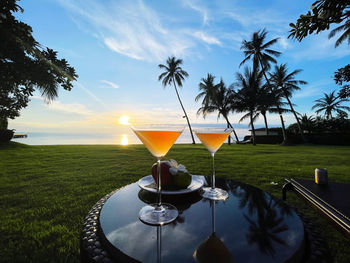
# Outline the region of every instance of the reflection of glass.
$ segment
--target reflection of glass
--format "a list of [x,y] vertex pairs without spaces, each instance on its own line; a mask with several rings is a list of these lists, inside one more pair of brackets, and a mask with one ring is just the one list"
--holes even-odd
[[153,225],[160,225],[168,223],[176,219],[178,215],[178,211],[174,206],[170,204],[166,204],[161,202],[161,180],[160,171],[161,159],[165,156],[182,132],[184,127],[179,127],[173,126],[171,127],[149,126],[146,127],[132,127],[132,129],[137,136],[151,153],[155,157],[157,158],[158,168],[157,182],[158,202],[154,204],[146,205],[140,210],[139,215],[140,220],[146,223]]
[[194,131],[196,135],[200,140],[206,147],[209,152],[211,153],[213,166],[212,183],[211,187],[206,187],[202,188],[201,195],[206,198],[213,200],[224,200],[228,198],[228,194],[225,190],[215,187],[215,173],[214,156],[217,150],[221,147],[224,142],[228,137],[232,131],[232,129],[224,128],[210,128],[206,129],[199,129]]
[[161,231],[161,226],[157,226],[157,263],[161,263],[161,234],[162,236]]
[[223,263],[231,263],[235,262],[232,255],[220,238],[216,235],[215,230],[215,201],[210,201],[212,209],[212,232],[210,236],[203,242],[199,246],[196,250],[193,255],[194,259],[199,263],[208,263],[212,262]]

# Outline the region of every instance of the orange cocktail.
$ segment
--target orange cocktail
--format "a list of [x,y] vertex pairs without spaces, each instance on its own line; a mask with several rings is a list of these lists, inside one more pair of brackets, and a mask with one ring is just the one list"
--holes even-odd
[[182,131],[150,130],[144,130],[140,129],[140,130],[135,129],[134,131],[137,136],[151,153],[151,154],[157,158],[161,158],[165,156],[176,140],[180,135]]
[[151,125],[147,126],[142,126],[138,127],[133,126],[132,129],[137,136],[142,142],[152,155],[157,158],[158,171],[157,180],[157,184],[158,202],[153,204],[147,205],[142,208],[139,213],[139,217],[142,222],[153,225],[161,225],[169,223],[176,219],[178,215],[178,211],[176,207],[170,204],[162,203],[161,198],[161,159],[165,156],[177,139],[181,134],[184,128],[183,126],[164,126]]
[[205,145],[209,152],[214,153],[217,151],[228,137],[229,135],[229,133],[225,133],[209,132],[196,132],[196,135],[204,145]]
[[206,187],[202,188],[201,193],[202,196],[211,200],[225,200],[228,198],[228,194],[225,190],[215,187],[215,173],[214,156],[217,150],[221,147],[224,142],[228,137],[232,131],[232,129],[224,128],[207,128],[205,129],[198,129],[194,131],[196,135],[205,146],[211,154],[212,158],[212,165],[213,169],[212,178],[212,183],[211,187]]

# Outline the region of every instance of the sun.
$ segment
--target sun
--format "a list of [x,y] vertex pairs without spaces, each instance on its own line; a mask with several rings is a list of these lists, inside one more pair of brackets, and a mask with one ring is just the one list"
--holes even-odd
[[125,125],[130,125],[129,121],[129,117],[126,115],[122,115],[124,116],[121,116],[119,120],[120,124]]

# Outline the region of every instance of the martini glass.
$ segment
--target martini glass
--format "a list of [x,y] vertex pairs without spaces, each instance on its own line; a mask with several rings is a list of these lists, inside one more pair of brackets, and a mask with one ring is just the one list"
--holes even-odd
[[139,213],[139,217],[142,222],[152,225],[161,225],[169,223],[176,219],[178,215],[178,211],[175,206],[170,204],[162,203],[161,194],[161,159],[165,156],[182,132],[185,127],[173,126],[161,126],[152,125],[148,126],[135,126],[131,127],[134,132],[144,145],[157,160],[158,168],[157,182],[157,186],[158,202],[153,204],[147,205],[142,208]]
[[226,128],[208,128],[204,129],[198,129],[194,131],[196,135],[205,146],[210,153],[212,157],[212,164],[213,168],[212,179],[212,183],[211,187],[203,187],[201,193],[202,197],[212,200],[225,200],[228,198],[228,194],[225,190],[215,187],[215,171],[214,156],[217,150],[221,147],[224,142],[228,137],[232,131],[232,129]]

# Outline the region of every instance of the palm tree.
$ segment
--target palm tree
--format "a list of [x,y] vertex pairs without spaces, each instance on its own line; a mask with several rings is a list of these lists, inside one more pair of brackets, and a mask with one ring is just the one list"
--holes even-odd
[[[240,64],[240,66],[244,64],[247,61],[251,59],[253,60],[253,67],[260,67],[263,75],[269,88],[273,93],[273,88],[272,88],[268,78],[267,77],[266,72],[270,67],[270,63],[277,63],[276,59],[273,57],[277,57],[282,53],[277,51],[270,49],[271,46],[277,42],[279,38],[276,38],[265,43],[264,44],[267,33],[268,32],[264,29],[253,33],[252,38],[250,41],[243,40],[241,48],[245,54],[245,58]],[[285,142],[286,140],[286,133],[285,129],[281,109],[277,112],[279,112],[282,124],[282,129]],[[277,109],[280,107],[276,105]]]
[[174,57],[169,57],[166,62],[166,65],[160,64],[159,63],[159,68],[161,69],[165,69],[165,71],[159,75],[158,80],[162,80],[162,85],[163,83],[164,88],[168,85],[169,85],[173,84],[176,92],[176,94],[182,109],[184,113],[184,117],[186,118],[189,128],[192,139],[192,143],[195,144],[195,142],[194,138],[189,119],[183,105],[178,92],[176,84],[180,87],[182,87],[182,81],[186,78],[184,77],[188,77],[188,73],[182,69],[180,65],[183,63],[182,59],[177,59],[173,56]]
[[288,74],[288,72],[286,64],[282,64],[280,65],[275,65],[274,72],[269,74],[270,76],[270,81],[272,85],[276,87],[276,89],[280,88],[286,100],[287,100],[291,110],[293,113],[297,122],[299,132],[303,139],[305,141],[300,121],[295,111],[291,102],[290,98],[294,90],[298,90],[301,88],[297,85],[303,84],[307,84],[307,82],[302,80],[295,80],[295,75],[302,71],[302,70],[299,69],[295,70]]
[[246,67],[243,76],[240,72],[236,74],[237,81],[234,85],[241,88],[235,93],[235,106],[237,112],[249,112],[243,116],[240,121],[242,121],[247,118],[251,119],[250,120],[250,125],[252,128],[252,139],[253,145],[256,145],[254,122],[257,118],[258,114],[257,110],[259,103],[260,96],[259,92],[262,86],[262,72],[255,68],[252,70]]
[[350,111],[350,107],[339,105],[350,100],[346,99],[341,99],[338,97],[334,95],[335,91],[335,90],[329,94],[324,93],[324,97],[319,99],[315,100],[316,104],[311,108],[313,109],[317,109],[315,114],[319,114],[319,113],[324,111],[324,115],[327,120],[333,118],[332,113],[333,112],[337,112],[338,114],[342,114],[347,113],[343,110]]
[[215,88],[216,88],[214,82],[215,78],[216,77],[209,73],[208,73],[206,78],[202,78],[200,83],[199,84],[199,89],[200,93],[196,96],[195,100],[196,102],[203,97],[202,103],[202,107],[205,106],[209,105],[211,103]]
[[311,116],[307,116],[305,113],[303,116],[302,114],[301,120],[301,124],[302,128],[308,132],[308,133],[312,133],[310,132],[315,129],[316,120],[315,119],[311,114]]
[[228,115],[232,109],[231,103],[232,101],[232,89],[227,89],[225,84],[221,78],[220,82],[218,84],[214,84],[215,76],[208,73],[207,78],[202,78],[199,87],[200,93],[196,96],[195,101],[197,101],[203,97],[202,106],[197,112],[197,114],[203,114],[203,118],[209,113],[218,111],[218,117],[223,116],[226,121],[228,127],[232,128],[234,134],[237,141],[239,141],[238,137],[233,127],[228,118]]
[[331,38],[336,35],[335,34],[339,32],[344,31],[340,37],[337,40],[335,44],[335,47],[338,47],[343,41],[347,39],[348,41],[349,46],[350,44],[350,19],[348,19],[344,24],[332,30],[329,34],[328,38]]
[[262,115],[264,119],[265,129],[267,136],[269,133],[268,125],[267,123],[267,119],[266,115],[270,108],[274,106],[275,104],[274,97],[269,90],[266,85],[262,87],[260,91],[260,99],[257,108],[258,113]]

